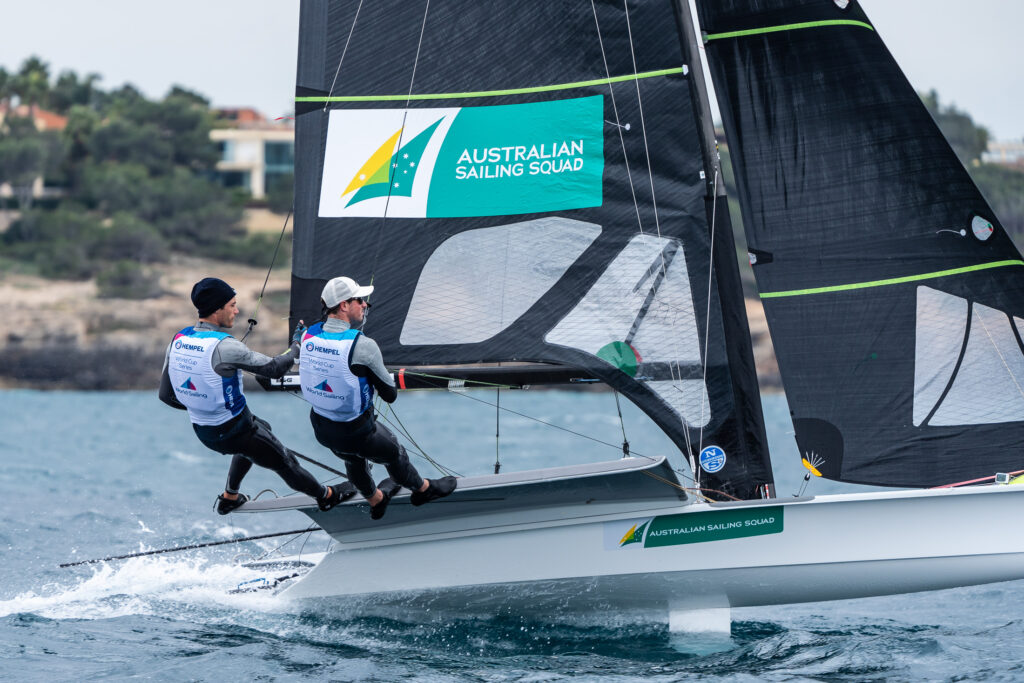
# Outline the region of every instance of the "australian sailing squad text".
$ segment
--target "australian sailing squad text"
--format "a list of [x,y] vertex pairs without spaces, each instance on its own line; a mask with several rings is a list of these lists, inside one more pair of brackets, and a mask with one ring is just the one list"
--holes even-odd
[[754,527],[764,525],[775,524],[775,517],[763,517],[759,518],[713,524],[699,525],[677,528],[653,529],[648,533],[648,537],[666,536],[670,536],[678,534],[686,534],[717,531],[725,531],[747,527]]
[[583,139],[527,146],[514,146],[464,149],[458,160],[455,170],[455,179],[484,179],[521,176],[525,175],[548,175],[566,172],[579,171],[583,166]]

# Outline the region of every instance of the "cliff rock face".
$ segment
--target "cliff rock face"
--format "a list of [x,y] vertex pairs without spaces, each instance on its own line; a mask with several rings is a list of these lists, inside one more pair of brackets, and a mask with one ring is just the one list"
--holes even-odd
[[[264,269],[176,256],[170,264],[159,266],[163,296],[144,300],[98,298],[95,282],[52,280],[10,273],[0,273],[0,388],[76,389],[87,390],[124,389],[157,389],[165,348],[175,332],[197,320],[188,296],[195,281],[208,276],[220,277],[237,289],[240,312],[233,331],[238,338],[245,334],[247,318],[252,317],[266,273]],[[289,273],[284,268],[273,271],[257,315],[259,323],[245,342],[253,348],[271,355],[284,350],[287,333]],[[760,301],[747,299],[747,309],[761,389],[778,391],[781,387],[775,358]]]
[[[196,314],[188,296],[194,283],[205,276],[221,277],[237,290],[240,312],[233,330],[238,338],[245,334],[247,318],[252,317],[267,270],[178,256],[169,264],[158,266],[163,296],[142,300],[98,298],[95,282],[48,280],[17,274],[0,272],[0,387],[100,390],[105,389],[157,389],[166,346],[176,331],[196,321]],[[290,276],[286,270],[273,271],[257,316],[259,323],[245,342],[253,348],[271,354],[282,352],[287,338],[288,288]]]

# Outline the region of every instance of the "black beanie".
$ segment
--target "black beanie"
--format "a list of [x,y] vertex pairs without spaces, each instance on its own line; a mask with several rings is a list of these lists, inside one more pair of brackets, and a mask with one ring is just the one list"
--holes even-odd
[[191,301],[196,308],[200,318],[207,317],[228,303],[236,294],[235,290],[230,287],[226,282],[217,278],[208,277],[203,279],[195,284],[191,293]]

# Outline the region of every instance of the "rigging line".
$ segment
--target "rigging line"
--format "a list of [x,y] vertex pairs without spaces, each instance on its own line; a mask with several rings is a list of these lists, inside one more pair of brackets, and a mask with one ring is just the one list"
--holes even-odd
[[334,91],[347,50],[349,46],[363,1],[364,0],[360,0],[359,4],[356,9],[352,24],[349,31],[338,66],[327,97],[324,102],[324,107],[323,111],[326,111]]
[[719,502],[707,497],[703,492],[709,492],[718,494],[735,501],[741,500],[727,493],[714,489],[687,487],[681,485],[676,482],[673,482],[647,470],[643,470],[641,473],[679,490],[686,492],[692,492],[701,498],[706,502]]
[[[643,235],[643,227],[637,198],[632,178],[621,122],[614,93],[614,88],[610,79],[608,84],[609,92],[615,118],[615,124],[618,132],[631,193],[634,203],[638,225],[641,235]],[[594,16],[602,59],[607,77],[611,79],[610,72],[608,65],[594,0],[590,0]],[[634,72],[636,71],[634,63]]]
[[[656,192],[653,177],[653,170],[646,131],[646,127],[642,104],[642,96],[639,83],[640,79],[635,77],[634,82],[636,89],[641,131],[648,170],[652,202],[657,236],[661,239],[660,220],[656,198]],[[627,28],[628,38],[634,75],[638,71],[628,5],[628,0],[623,0],[623,5]],[[686,419],[679,413],[682,424],[686,442],[692,465],[692,446],[689,436],[689,429]],[[681,372],[677,378],[676,373],[678,367],[670,363],[669,367],[673,386],[679,386],[682,380]],[[670,316],[670,326],[674,338],[679,341],[682,337],[677,332],[677,323],[676,316]],[[661,253],[663,274],[667,277],[668,264],[664,250]]]
[[705,337],[703,365],[703,388],[701,399],[701,423],[698,448],[703,451],[703,442],[704,420],[707,392],[707,380],[708,353],[710,330],[710,309],[714,266],[713,259],[717,218],[717,200],[716,202],[719,175],[719,171],[716,165],[713,186],[711,232],[709,260],[709,271],[707,295],[707,302],[705,324]]
[[613,390],[615,401],[623,437],[622,452],[623,450],[623,457],[629,456],[630,452],[629,442],[626,433],[622,411],[618,391]]
[[288,224],[292,215],[293,208],[290,208],[287,215],[280,235],[277,243],[275,247],[265,280],[261,289],[252,317],[248,319],[248,327],[240,341],[244,342],[256,325],[258,324],[256,319],[269,279],[271,273]]
[[412,436],[410,432],[401,421],[396,412],[389,403],[387,409],[396,422],[392,422],[382,415],[381,418],[390,425],[395,427],[410,443],[418,454],[441,472],[447,475],[462,476],[461,474],[442,464],[430,456],[425,451]]
[[[620,450],[622,446],[615,444],[609,443],[588,435],[580,433],[564,427],[506,408],[501,407],[500,410],[540,423],[595,442],[610,447]],[[456,394],[469,399],[494,407],[498,407],[493,403],[462,393]],[[656,460],[656,458],[633,451],[630,455],[650,460]]]
[[[402,122],[392,159],[400,153],[408,116],[419,58],[421,50],[429,8],[430,0],[426,0],[425,6],[410,82],[409,89],[403,114]],[[371,271],[370,285],[373,285],[382,242],[384,234],[384,227],[394,188],[394,181],[397,171],[397,162],[389,160],[390,166],[388,172],[389,176],[388,189],[384,209],[379,226],[379,233]]]
[[[296,535],[292,538],[265,552],[254,559],[253,561],[257,562],[265,558],[273,553],[279,552],[283,548],[289,544],[302,537],[303,533],[299,535]],[[303,542],[303,549],[312,532],[321,529],[313,522],[307,529],[306,541]],[[300,548],[299,554],[301,558],[302,549]]]
[[496,391],[496,408],[495,415],[496,419],[495,448],[495,453],[494,474],[496,475],[500,473],[501,466],[500,459],[500,387]]
[[310,531],[323,530],[319,527],[311,529],[309,528],[290,531],[270,533],[257,535],[234,539],[193,544],[168,548],[107,557],[59,564],[58,568],[63,568],[138,557],[209,547],[245,542],[267,538],[306,533]]
[[348,479],[347,475],[333,468],[301,454],[291,449],[286,447],[286,451],[298,458],[310,463],[318,466],[346,480]]
[[[645,154],[649,173],[649,177],[656,228],[656,234],[661,237],[660,227],[653,176],[653,172],[646,133],[646,128],[642,105],[642,99],[639,84],[639,78],[634,78],[637,93],[641,132],[643,138]],[[623,4],[625,15],[630,49],[634,74],[637,74],[637,65],[631,28],[628,5],[628,0],[623,0]]]

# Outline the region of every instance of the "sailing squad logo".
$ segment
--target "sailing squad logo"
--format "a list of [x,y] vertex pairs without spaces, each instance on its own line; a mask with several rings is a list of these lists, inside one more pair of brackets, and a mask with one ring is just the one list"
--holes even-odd
[[628,520],[604,523],[604,546],[606,550],[652,548],[708,542],[779,533],[784,530],[784,508],[779,505],[742,510],[727,510],[666,515],[639,520]]
[[502,215],[541,212],[597,206],[602,203],[603,147],[603,97],[591,97],[526,104],[458,108],[333,110],[330,115],[321,190],[319,213],[320,217],[446,217]]

